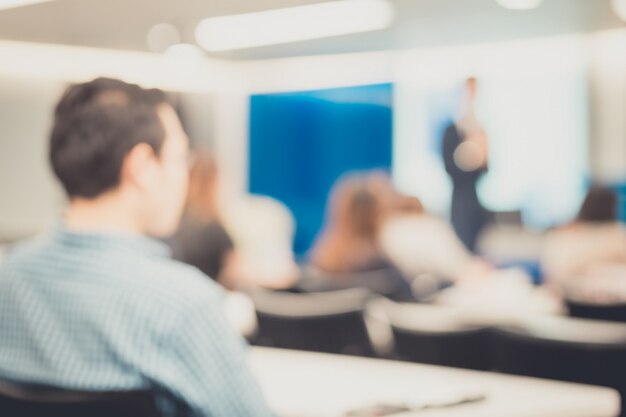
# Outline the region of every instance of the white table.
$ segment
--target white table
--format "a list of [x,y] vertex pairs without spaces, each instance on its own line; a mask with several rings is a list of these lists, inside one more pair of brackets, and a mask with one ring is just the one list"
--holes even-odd
[[401,414],[397,416],[446,417],[612,417],[618,416],[620,406],[619,393],[607,388],[582,385],[500,374],[401,362],[266,348],[253,347],[250,354],[251,368],[259,381],[269,404],[282,417],[342,417],[346,411],[381,403],[415,403],[441,401],[467,394],[484,393],[486,397],[483,401],[444,408]]

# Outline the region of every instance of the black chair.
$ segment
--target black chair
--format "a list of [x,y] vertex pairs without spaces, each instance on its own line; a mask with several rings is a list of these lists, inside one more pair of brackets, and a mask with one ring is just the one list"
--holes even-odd
[[0,381],[0,415],[10,417],[149,417],[161,417],[155,406],[153,397],[149,392],[143,391],[113,392],[98,392],[76,391],[40,386],[18,384],[6,381]]
[[602,321],[561,318],[536,318],[516,325],[496,328],[492,337],[492,356],[495,369],[502,372],[551,379],[611,387],[618,390],[622,397],[622,415],[625,415],[626,375],[626,325]]
[[369,356],[374,356],[374,351],[368,333],[364,317],[364,305],[372,294],[362,289],[352,289],[310,294],[298,294],[266,290],[257,288],[247,290],[255,306],[258,324],[258,335],[253,339],[252,344],[282,348]]
[[485,326],[481,326],[466,324],[453,310],[443,307],[423,305],[390,303],[387,308],[388,316],[394,339],[394,353],[398,359],[421,363],[481,370],[486,370],[490,368],[488,351],[489,347],[489,329]]
[[312,293],[334,291],[356,288],[361,288],[365,289],[371,293],[383,296],[398,301],[415,301],[412,291],[410,282],[395,267],[389,266],[384,266],[379,268],[365,271],[357,271],[345,273],[331,273],[319,270],[314,267],[307,267],[303,269],[300,279],[294,288],[299,292],[304,293]]
[[621,322],[626,322],[626,304],[597,304],[589,302],[585,302],[572,299],[566,299],[566,303],[571,317]]

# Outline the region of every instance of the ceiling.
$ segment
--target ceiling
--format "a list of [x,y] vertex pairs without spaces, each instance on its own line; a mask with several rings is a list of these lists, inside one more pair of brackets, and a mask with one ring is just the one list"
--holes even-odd
[[[599,30],[626,26],[612,13],[608,0],[546,0],[538,9],[527,11],[510,11],[501,7],[493,0],[392,0],[398,13],[393,25],[386,30],[297,43],[212,54],[216,57],[239,60],[367,51],[495,41]],[[183,41],[193,43],[193,29],[200,20],[207,17],[293,6],[319,2],[324,0],[56,0],[51,2],[0,11],[0,39],[143,51],[147,51],[146,33],[155,24],[164,22],[174,24],[182,34]]]

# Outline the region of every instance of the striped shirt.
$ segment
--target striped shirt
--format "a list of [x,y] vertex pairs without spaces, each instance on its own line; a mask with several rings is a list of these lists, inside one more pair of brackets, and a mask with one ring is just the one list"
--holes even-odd
[[165,416],[267,416],[271,415],[245,363],[245,344],[227,324],[221,309],[222,292],[218,286],[195,268],[170,260],[166,249],[161,243],[143,236],[108,233],[78,233],[58,225],[50,234],[13,251],[0,267],[0,378],[20,383],[34,383],[69,389],[101,391],[146,389],[152,390]]

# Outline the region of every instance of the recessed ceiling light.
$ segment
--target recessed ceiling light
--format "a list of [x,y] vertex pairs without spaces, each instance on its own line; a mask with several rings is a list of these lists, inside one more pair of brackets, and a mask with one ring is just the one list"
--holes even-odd
[[540,6],[543,0],[497,0],[495,1],[503,7],[508,9],[519,10],[527,10],[534,9]]
[[149,49],[154,52],[161,53],[166,51],[168,47],[177,44],[181,42],[181,37],[179,32],[176,27],[168,23],[160,23],[153,26],[149,31],[147,37],[147,41]]
[[611,0],[611,5],[614,12],[618,17],[624,21],[626,21],[626,0]]
[[53,1],[51,0],[0,0],[0,10],[4,10],[9,9],[25,6],[34,4],[48,2]]
[[195,33],[198,44],[208,51],[223,51],[294,42],[312,39],[323,38],[382,29],[390,25],[394,17],[394,10],[391,4],[385,0],[337,0],[323,3],[244,14],[224,16],[205,19],[198,24]]

